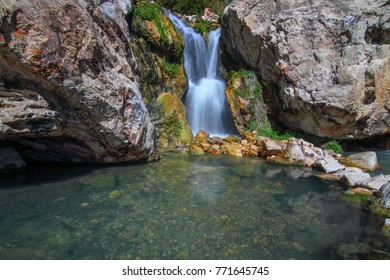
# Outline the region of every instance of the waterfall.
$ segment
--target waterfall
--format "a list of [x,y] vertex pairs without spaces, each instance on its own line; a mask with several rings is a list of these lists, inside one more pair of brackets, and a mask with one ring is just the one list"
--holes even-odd
[[238,134],[227,102],[225,96],[226,82],[218,76],[219,39],[221,33],[220,28],[210,32],[207,46],[202,36],[191,27],[188,27],[182,20],[170,13],[167,14],[181,34],[185,43],[184,52],[184,65],[189,84],[185,102],[189,124],[194,135],[200,130],[207,131],[210,135],[223,137],[234,134]]

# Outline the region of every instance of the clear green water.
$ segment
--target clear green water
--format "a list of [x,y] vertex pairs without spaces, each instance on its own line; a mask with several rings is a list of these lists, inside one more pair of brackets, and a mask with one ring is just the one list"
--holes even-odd
[[124,166],[96,167],[79,166],[73,167],[39,167],[21,177],[1,180],[0,197],[0,259],[317,259],[350,258],[387,258],[390,252],[389,239],[380,233],[384,219],[367,211],[359,201],[346,199],[341,185],[322,181],[300,167],[285,167],[267,164],[260,159],[204,156],[192,157],[177,153],[162,154],[160,162]]

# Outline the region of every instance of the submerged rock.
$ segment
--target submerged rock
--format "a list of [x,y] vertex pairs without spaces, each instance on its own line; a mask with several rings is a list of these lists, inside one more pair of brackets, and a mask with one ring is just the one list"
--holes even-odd
[[379,166],[377,159],[377,156],[375,152],[365,152],[363,153],[359,153],[350,155],[340,160],[340,162],[348,166],[355,167],[357,167],[367,172],[371,172],[377,169]]
[[17,172],[22,170],[24,169],[26,164],[25,162],[19,153],[14,149],[10,147],[3,147],[5,148],[0,148],[0,174],[4,174]]
[[[0,79],[4,87],[0,89],[2,95],[9,94],[4,103],[9,110],[1,110],[0,123],[0,140],[6,140],[14,144],[25,158],[42,161],[101,162],[118,162],[154,159],[158,156],[155,139],[155,132],[133,73],[129,29],[122,9],[115,10],[115,20],[108,18],[94,1],[77,1],[69,0],[59,1],[37,0],[6,1],[0,0]],[[21,104],[26,104],[25,110]]]

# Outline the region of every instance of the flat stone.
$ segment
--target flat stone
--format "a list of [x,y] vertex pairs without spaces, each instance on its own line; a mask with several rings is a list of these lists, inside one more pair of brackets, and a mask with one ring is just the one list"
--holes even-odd
[[284,150],[283,147],[283,146],[280,141],[271,139],[264,138],[266,139],[262,139],[263,149],[263,151],[262,156],[265,157],[279,154],[280,153]]
[[304,155],[304,165],[310,167],[315,165],[316,161],[321,159],[324,158],[324,153],[323,155],[322,149],[316,148],[314,147],[302,146],[302,151]]
[[326,160],[320,160],[315,163],[318,164],[319,162],[319,166],[327,173],[331,173],[339,171],[346,168],[345,167],[345,166],[341,164],[337,161],[326,162]]
[[373,192],[367,189],[363,188],[356,188],[351,191],[356,194],[360,194],[370,196],[374,193]]
[[390,182],[390,175],[384,175],[385,180],[388,182]]
[[377,159],[377,156],[375,152],[364,152],[362,153],[361,153],[350,155],[340,160],[340,162],[348,166],[355,167],[357,167],[367,172],[371,172],[377,169],[379,166]]
[[26,164],[22,157],[21,156],[18,151],[11,147],[7,147],[3,148],[0,148],[0,174],[3,174],[16,172],[20,171],[24,169]]
[[347,170],[346,172],[342,172],[342,181],[346,183],[347,186],[351,187],[355,187],[358,182],[363,180],[371,178],[371,176],[367,173],[365,173],[359,169],[347,168]]
[[368,189],[377,191],[381,189],[387,182],[384,177],[383,175],[380,175],[375,177],[369,178],[356,182],[356,186],[357,186]]
[[200,147],[195,145],[190,145],[188,151],[190,155],[196,155],[196,156],[200,155],[204,155],[205,154],[204,150]]
[[234,143],[226,143],[222,145],[220,149],[221,151],[221,153],[232,156],[242,157],[242,145],[236,142],[232,142]]
[[322,173],[314,175],[316,176],[316,177],[324,180],[337,181],[341,180],[342,178],[342,177],[339,173],[335,172],[336,173]]
[[300,145],[296,144],[289,144],[286,149],[283,155],[285,159],[286,159],[291,162],[303,162],[305,159],[305,157]]

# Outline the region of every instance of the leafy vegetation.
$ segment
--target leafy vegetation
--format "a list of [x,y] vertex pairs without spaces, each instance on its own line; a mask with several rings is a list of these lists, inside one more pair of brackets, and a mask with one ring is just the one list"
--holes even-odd
[[164,43],[162,44],[168,44],[168,38],[164,29],[164,27],[163,23],[161,19],[163,12],[160,6],[150,2],[142,1],[135,6],[134,10],[134,14],[137,20],[137,17],[141,19],[150,21],[154,21],[155,25],[160,36],[160,40]]
[[332,150],[337,153],[342,154],[343,152],[343,150],[340,144],[335,140],[332,140],[322,145],[321,146],[322,149],[331,150]]
[[[184,44],[180,36],[174,36],[176,29],[169,22],[162,7],[154,3],[146,1],[142,1],[134,6],[134,12],[133,29],[136,34],[144,39],[148,45],[152,47],[153,51],[157,51],[161,54],[168,57],[170,61],[174,60],[177,63],[181,61]],[[151,22],[154,26],[152,29],[145,21]]]
[[151,21],[152,20],[156,18],[161,10],[159,6],[147,1],[141,1],[143,2],[139,2],[134,8],[134,15],[137,16],[141,17],[142,19]]
[[173,63],[169,63],[164,57],[163,61],[163,65],[164,69],[169,76],[173,78],[175,78],[179,75],[180,71],[181,64]]
[[210,31],[217,28],[219,25],[210,21],[205,20],[201,19],[198,19],[195,24],[194,26],[195,30],[204,35],[208,33]]
[[277,130],[271,126],[269,122],[266,122],[260,130],[260,132],[259,130],[260,135],[273,139],[280,140],[286,140],[295,136],[293,132],[287,130],[287,131],[282,132],[279,130]]

